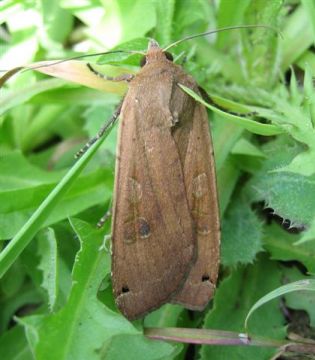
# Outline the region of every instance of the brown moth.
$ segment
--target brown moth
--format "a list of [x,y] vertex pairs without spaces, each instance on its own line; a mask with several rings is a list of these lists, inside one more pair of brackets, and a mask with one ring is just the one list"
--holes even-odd
[[129,83],[129,88],[122,104],[116,167],[112,231],[112,276],[113,290],[118,308],[130,320],[138,318],[168,302],[178,303],[190,309],[201,310],[205,307],[213,294],[217,278],[219,265],[220,227],[213,151],[206,109],[181,89],[177,84],[182,84],[199,94],[198,86],[193,78],[185,73],[181,67],[173,63],[155,41],[150,41],[145,58],[145,64],[140,71]]
[[[206,109],[181,89],[179,85],[184,85],[200,95],[204,95],[193,78],[185,73],[181,67],[173,63],[167,49],[184,41],[222,31],[246,28],[266,28],[278,32],[274,27],[266,25],[241,25],[227,27],[190,36],[177,41],[166,48],[162,50],[154,40],[150,41],[144,65],[136,76],[130,75],[110,78],[100,74],[88,64],[89,69],[97,75],[108,80],[119,81],[125,80],[129,82],[129,89],[121,105],[110,120],[99,132],[77,155],[81,155],[108,130],[120,114],[121,118],[117,151],[112,230],[112,276],[113,290],[117,306],[128,319],[132,320],[140,317],[168,302],[180,304],[189,309],[196,310],[203,310],[213,295],[215,288],[219,269],[220,241],[220,226],[213,151]],[[114,50],[104,53],[85,55],[48,63],[37,63],[9,70],[0,80],[0,86],[13,75],[22,69],[43,71],[44,68],[89,56],[121,52],[126,52],[122,50]]]

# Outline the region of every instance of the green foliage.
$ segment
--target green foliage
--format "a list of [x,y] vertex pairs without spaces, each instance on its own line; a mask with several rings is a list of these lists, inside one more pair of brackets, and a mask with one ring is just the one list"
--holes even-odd
[[222,223],[222,262],[224,265],[233,267],[239,263],[243,263],[244,264],[253,262],[256,256],[256,254],[262,250],[262,234],[263,224],[251,208],[249,201],[243,196],[241,195],[232,199]]
[[[42,314],[18,320],[25,328],[27,337],[32,337],[32,350],[36,358],[57,359],[80,358],[97,359],[101,356],[113,360],[119,351],[122,359],[135,358],[145,349],[150,358],[155,359],[170,355],[176,351],[176,347],[165,343],[160,346],[145,338],[139,330],[121,316],[100,302],[97,298],[97,292],[104,278],[108,277],[110,273],[110,259],[108,251],[104,245],[104,230],[97,230],[82,221],[73,219],[71,223],[82,245],[76,256],[72,273],[72,285],[67,303],[61,310],[48,314]],[[55,250],[51,246],[49,256],[54,257]],[[52,287],[48,285],[46,280],[47,291],[53,292]],[[102,292],[109,286],[108,280],[103,286]],[[125,353],[120,352],[123,345]],[[51,273],[51,278],[57,275]],[[58,348],[54,345],[58,343]]]
[[314,275],[315,273],[315,251],[314,244],[310,242],[297,245],[302,235],[295,234],[291,234],[286,231],[282,229],[276,224],[269,225],[264,228],[264,234],[263,238],[264,246],[269,252],[272,259],[286,261],[298,261],[305,266],[308,272]]
[[[251,306],[262,296],[267,292],[279,286],[281,275],[276,263],[268,260],[266,256],[260,256],[258,261],[253,265],[249,265],[235,270],[222,282],[215,298],[213,310],[206,315],[204,325],[205,328],[211,328],[229,330],[244,331],[244,319]],[[283,316],[279,311],[279,302],[273,301],[263,307],[256,312],[250,322],[249,331],[249,335],[254,334],[258,334],[276,339],[284,337],[285,331],[283,323]],[[270,359],[275,350],[270,348],[226,347],[211,347],[204,345],[200,351],[201,359],[234,359]]]
[[292,163],[292,159],[296,159],[296,155],[302,147],[288,139],[282,139],[273,141],[264,146],[264,148],[267,158],[261,168],[252,178],[247,184],[247,190],[250,197],[255,201],[264,201],[266,207],[271,208],[278,215],[285,220],[289,219],[293,226],[298,226],[309,225],[314,217],[315,199],[313,195],[315,190],[315,175],[309,176],[301,175],[299,172],[287,171],[282,170],[287,164]]
[[[285,295],[285,300],[289,308],[292,309],[303,310],[307,312],[310,322],[310,324],[313,328],[315,325],[315,303],[314,292],[308,291],[299,291],[297,292],[290,292]],[[285,278],[288,283],[292,284],[292,282],[297,281],[303,282],[300,272],[296,268],[292,268],[285,271]],[[304,282],[307,284],[308,277],[304,276]],[[313,288],[315,287],[313,279]]]
[[[256,310],[249,319],[249,336],[261,336],[275,341],[285,339],[287,329],[294,325],[284,314],[303,310],[308,320],[299,336],[306,337],[315,325],[314,292],[292,292],[292,282],[311,279],[315,274],[315,96],[313,81],[315,73],[315,58],[312,46],[315,38],[315,7],[311,0],[236,1],[180,0],[95,0],[91,1],[67,0],[58,1],[34,0],[23,1],[5,0],[0,3],[0,24],[1,70],[45,60],[64,59],[83,54],[116,50],[145,52],[149,38],[155,38],[163,47],[188,35],[220,27],[244,24],[265,24],[279,29],[283,35],[279,36],[271,29],[257,28],[230,31],[187,41],[170,49],[174,56],[210,95],[210,103],[185,88],[190,95],[208,107],[215,153],[222,228],[222,266],[216,296],[204,312],[191,314],[179,306],[168,304],[147,316],[144,321],[128,322],[116,309],[111,290],[109,242],[103,238],[110,233],[108,224],[103,230],[96,230],[95,225],[111,204],[117,129],[113,128],[77,162],[73,156],[111,115],[127,85],[98,80],[87,70],[86,61],[105,74],[137,73],[141,54],[115,53],[85,58],[81,63],[67,62],[33,71],[26,70],[12,77],[1,90],[0,111],[0,359],[185,359],[188,347],[178,343],[152,340],[142,334],[145,328],[175,327],[229,330],[242,334],[246,316],[253,305],[272,290],[272,300]],[[270,347],[238,347],[201,345],[194,353],[202,359],[270,359],[278,350]],[[190,342],[207,343],[197,333]],[[63,79],[48,78],[43,72]],[[273,298],[281,293],[283,298]]]

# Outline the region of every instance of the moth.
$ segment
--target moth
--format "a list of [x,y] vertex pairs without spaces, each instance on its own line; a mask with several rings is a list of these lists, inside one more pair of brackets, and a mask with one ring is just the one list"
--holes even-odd
[[206,109],[178,87],[180,83],[200,94],[198,86],[194,79],[185,73],[181,67],[173,63],[170,55],[161,49],[156,41],[151,40],[144,61],[144,65],[136,76],[129,81],[129,88],[121,106],[115,178],[112,229],[112,283],[116,304],[125,317],[132,320],[140,317],[168,302],[180,304],[189,309],[202,311],[213,295],[217,279],[219,266],[220,226],[213,150]]
[[[136,76],[130,75],[117,78],[106,78],[113,81],[128,80],[129,88],[122,103],[109,122],[82,150],[79,155],[95,142],[120,115],[119,137],[117,151],[112,228],[112,277],[113,291],[117,306],[126,318],[133,320],[139,318],[166,303],[176,303],[193,310],[203,310],[213,295],[218,275],[220,251],[220,225],[213,150],[206,108],[183,91],[180,85],[185,85],[199,95],[205,95],[192,77],[185,73],[181,66],[174,64],[171,56],[166,50],[180,42],[222,31],[245,28],[266,28],[278,32],[274,27],[266,25],[241,25],[227,27],[186,37],[161,50],[156,41],[151,40],[144,58],[143,66]],[[61,63],[70,59],[46,64],[18,67],[7,72],[0,80],[0,86],[13,75],[22,69],[33,70]],[[88,65],[91,71],[102,77],[98,72]],[[75,57],[69,60],[78,59],[89,55]],[[123,52],[114,50],[106,53]]]

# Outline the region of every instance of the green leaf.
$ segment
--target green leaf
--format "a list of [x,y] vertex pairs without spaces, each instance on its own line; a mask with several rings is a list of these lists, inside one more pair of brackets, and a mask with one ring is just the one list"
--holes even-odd
[[47,45],[51,45],[52,42],[58,42],[62,43],[65,42],[71,31],[74,19],[70,13],[60,7],[60,2],[50,1],[41,1],[42,8],[42,12],[44,29],[44,34],[46,35],[42,41]]
[[[137,0],[130,2],[123,0],[118,0],[111,5],[116,7],[117,16],[121,25],[121,40],[125,41],[130,40],[145,34],[155,26],[157,21],[157,16],[155,10],[155,6],[154,2],[148,1]],[[109,16],[113,16],[113,13],[110,13],[110,9],[108,9]],[[109,7],[110,2],[106,3]]]
[[55,234],[52,228],[47,228],[38,234],[39,253],[41,257],[41,260],[39,264],[39,269],[43,271],[43,276],[42,287],[46,290],[48,297],[48,304],[50,311],[54,310],[55,305],[58,294],[58,258],[57,245],[56,241]]
[[[18,152],[14,152],[0,158],[0,170],[1,174],[0,183],[0,239],[7,239],[15,235],[17,231],[21,228],[56,185],[65,171],[60,171],[52,172],[44,171],[32,165]],[[57,209],[51,212],[50,216],[47,215],[42,223],[41,227],[55,222],[77,213],[108,198],[111,194],[112,188],[112,169],[101,168],[96,164],[81,176],[79,182],[75,183],[69,192],[61,201]],[[77,167],[81,160],[73,166]]]
[[[196,0],[193,2],[189,0],[183,0],[181,1],[175,1],[175,10],[174,14],[172,27],[171,31],[172,36],[172,40],[175,41],[180,39],[187,35],[190,35],[206,31],[210,24],[214,22],[214,10],[212,5],[206,0]],[[164,44],[169,46],[170,42]],[[187,47],[192,46],[186,43]],[[159,0],[162,2],[164,0]]]
[[270,292],[261,298],[252,306],[247,315],[245,321],[245,327],[247,328],[248,323],[249,319],[253,313],[255,311],[260,307],[270,301],[274,299],[289,293],[291,292],[300,291],[315,291],[315,279],[309,279],[305,280],[301,280],[293,282],[289,284],[284,285]]
[[313,195],[315,191],[315,175],[307,177],[296,173],[280,171],[282,172],[274,171],[288,164],[300,149],[298,145],[294,145],[288,138],[284,137],[276,141],[270,143],[264,147],[264,152],[268,157],[263,166],[247,184],[248,196],[252,197],[252,201],[264,201],[266,207],[273,209],[275,213],[281,217],[290,221],[292,226],[300,226],[309,225],[313,218],[315,213],[315,198]]
[[[280,275],[277,265],[264,256],[260,256],[259,260],[253,265],[245,267],[240,267],[232,272],[230,276],[222,281],[215,295],[213,310],[208,313],[204,322],[204,328],[228,330],[236,331],[240,333],[244,333],[244,319],[251,306],[262,296],[267,292],[280,285]],[[279,306],[278,302],[274,301],[256,312],[250,324],[250,334],[263,336],[275,339],[284,339],[285,335],[284,321],[283,317],[279,311]],[[215,346],[216,347],[202,346],[200,352],[201,360],[214,359],[218,360],[235,359],[242,359],[246,360],[257,359],[265,360],[270,359],[275,352],[273,349],[261,347],[262,348]]]
[[179,317],[180,319],[183,317],[185,310],[182,306],[171,304],[165,304],[160,308],[147,315],[146,316],[144,320],[144,326],[147,327],[169,327],[176,326],[178,323]]
[[231,201],[231,197],[235,188],[241,172],[240,170],[229,157],[224,163],[217,173],[218,181],[218,192],[219,196],[220,212],[221,217],[222,217]]
[[[1,310],[0,317],[0,331],[2,332],[8,328],[11,321],[13,317],[19,309],[27,308],[35,304],[39,304],[43,302],[43,298],[37,289],[29,283],[25,282],[18,290],[18,291],[10,296],[6,297],[2,295],[0,303]],[[12,275],[10,280],[14,281],[14,277]]]
[[290,14],[285,20],[285,26],[283,30],[283,38],[281,42],[282,54],[282,62],[281,66],[284,71],[296,60],[311,46],[314,41],[312,25],[308,19],[308,15],[306,10],[303,6],[299,5],[295,11]]
[[7,274],[2,278],[0,289],[1,287],[2,298],[9,298],[13,296],[20,291],[20,289],[23,285],[25,280],[26,274],[27,276],[25,269],[20,261],[17,261],[13,266]]
[[106,0],[101,2],[97,1],[90,2],[84,1],[62,0],[62,7],[70,10],[86,27],[86,31],[88,34],[88,40],[92,43],[93,47],[111,48],[121,43],[143,36],[155,26],[157,22],[155,8],[155,3],[151,1],[136,0],[131,2],[123,0],[111,1]]
[[124,335],[124,339],[128,344],[128,334],[134,341],[125,349],[126,353],[121,359],[130,359],[141,353],[141,349],[147,348],[148,353],[142,353],[144,357],[150,354],[152,359],[161,359],[160,354],[166,356],[174,353],[174,346],[166,343],[157,344],[144,338],[141,332],[121,315],[111,310],[97,299],[97,293],[102,281],[105,276],[109,276],[110,270],[110,256],[103,245],[104,239],[104,229],[98,230],[82,221],[73,219],[72,225],[81,242],[81,248],[76,257],[74,265],[72,278],[73,284],[67,304],[57,313],[45,316],[28,317],[21,320],[28,333],[37,334],[33,341],[36,357],[40,359],[67,359],[72,358],[79,359],[100,359],[100,352],[103,358],[110,359],[121,350],[122,344],[120,335]]
[[64,86],[64,82],[60,80],[54,79],[49,79],[40,82],[40,83],[33,84],[28,87],[21,90],[17,90],[13,91],[6,95],[1,97],[0,102],[0,115],[2,115],[9,110],[15,107],[28,101],[33,97],[38,94],[52,89],[58,89]]
[[[310,241],[314,241],[315,239],[315,217],[311,222],[309,228],[305,231],[303,233],[301,237],[296,243],[295,245],[300,245],[306,242]],[[310,246],[313,246],[315,244],[310,244]],[[315,275],[315,270],[314,273]]]
[[[1,70],[44,61],[41,71],[21,71],[4,84],[0,98],[0,208],[0,274],[5,272],[0,282],[0,358],[7,359],[100,359],[181,360],[192,356],[198,359],[200,347],[203,360],[268,360],[284,349],[300,353],[308,347],[301,341],[286,347],[285,329],[297,331],[294,318],[282,314],[304,314],[297,321],[310,332],[308,318],[314,324],[314,292],[292,292],[259,308],[250,319],[250,335],[244,334],[244,320],[251,306],[263,296],[287,282],[309,278],[305,273],[315,275],[314,230],[315,206],[314,194],[315,106],[314,4],[312,0],[235,1],[183,0],[39,0],[2,0],[0,4],[0,25]],[[144,337],[140,321],[131,324],[117,312],[111,286],[109,253],[99,251],[105,231],[96,231],[95,224],[109,206],[112,193],[116,128],[66,194],[55,193],[32,218],[32,215],[74,163],[73,155],[88,137],[93,137],[129,84],[106,81],[89,70],[86,63],[107,76],[138,72],[141,54],[117,53],[87,57],[81,61],[56,63],[54,59],[70,58],[76,55],[107,52],[111,50],[146,51],[149,38],[155,38],[163,46],[186,36],[225,26],[259,24],[272,25],[284,33],[284,37],[275,36],[273,31],[254,28],[223,32],[186,41],[171,49],[177,64],[182,65],[211,96],[209,115],[214,148],[222,230],[222,264],[215,297],[204,312],[193,313],[180,306],[167,304],[146,316]],[[275,219],[297,227],[286,231],[272,221],[271,212],[276,212]],[[70,215],[82,220],[73,220],[76,236],[67,219]],[[47,75],[58,76],[65,80],[47,79]],[[275,207],[266,211],[260,211],[263,205]],[[159,336],[153,342],[152,331]],[[201,328],[204,321],[210,330]],[[5,78],[15,73],[15,68]]]
[[311,176],[315,173],[315,150],[308,150],[310,151],[306,151],[299,154],[294,158],[290,164],[279,169],[273,170],[276,172],[291,172],[299,174],[306,177]]
[[308,18],[308,19],[312,26],[313,34],[313,41],[315,41],[315,6],[313,2],[306,0],[302,0],[301,2],[306,11]]
[[226,266],[235,266],[238,264],[244,264],[252,262],[255,258],[257,253],[262,250],[262,223],[252,209],[248,200],[244,198],[245,197],[241,195],[234,198],[227,211],[222,223],[222,263]]
[[0,254],[0,278],[1,278],[28,244],[32,240],[34,236],[42,226],[63,196],[64,196],[99,147],[105,139],[108,134],[108,130],[100,140],[93,145],[88,150],[70,170],[35,211],[31,217]]
[[172,37],[173,21],[174,12],[175,8],[175,0],[164,1],[162,0],[155,1],[157,19],[156,30],[156,38],[161,44],[161,46],[169,45],[171,41]]
[[[311,222],[315,213],[315,199],[312,195],[315,190],[315,177],[310,178],[290,172],[279,172],[275,173],[271,172],[260,173],[261,177],[257,174],[254,180],[247,185],[255,193],[253,200],[259,201],[263,200],[268,208],[273,209],[275,213],[284,219],[287,219],[291,222],[292,226],[302,226]],[[305,199],[302,203],[301,199]]]
[[199,102],[216,113],[221,115],[226,120],[232,121],[247,130],[255,134],[270,136],[272,135],[279,134],[283,131],[276,126],[269,124],[264,124],[242,117],[225,112],[221,110],[214,106],[207,103],[199,96],[189,88],[181,84],[179,85],[183,90],[197,101]]
[[245,138],[241,138],[235,145],[231,151],[232,154],[245,155],[259,157],[266,157],[266,155],[256,146]]
[[97,61],[97,64],[103,65],[106,64],[116,64],[114,63],[133,65],[139,67],[141,58],[145,55],[136,54],[132,54],[132,52],[137,51],[141,52],[144,54],[147,50],[150,38],[143,37],[145,38],[139,38],[133,39],[124,43],[122,43],[112,49],[111,51],[123,50],[124,52],[112,53],[101,55]]
[[[278,224],[273,224],[264,228],[264,237],[263,239],[264,247],[270,252],[272,259],[284,261],[298,261],[302,263],[307,269],[310,273],[315,275],[315,251],[313,243],[302,243],[298,240],[301,239],[301,235],[291,234],[287,231],[283,230]],[[303,239],[303,232],[302,237]]]
[[15,326],[0,336],[0,358],[4,360],[32,360],[34,359],[24,333],[24,330],[22,326]]
[[[315,297],[313,292],[309,291],[299,291],[295,292],[288,293],[284,295],[286,306],[291,309],[302,310],[306,311],[309,316],[310,320],[310,326],[315,327]],[[308,281],[309,277],[304,275],[299,271],[295,268],[284,268],[283,270],[286,283],[291,283],[295,281],[304,281],[302,280]]]
[[[238,25],[242,23],[244,16],[246,10],[250,3],[250,0],[244,0],[241,2],[232,2],[228,0],[221,0],[218,9],[218,29],[227,26]],[[222,32],[218,34],[217,42],[217,46],[222,49],[228,48],[235,45],[235,43],[240,43],[240,33]]]
[[183,347],[181,344],[173,344],[162,341],[158,342],[157,341],[148,339],[142,336],[129,334],[124,334],[120,335],[117,335],[106,341],[100,351],[100,358],[108,360],[118,360],[116,359],[127,360],[131,359],[138,360],[145,360],[149,359],[156,360],[173,359]]
[[215,114],[213,114],[211,125],[211,133],[213,141],[214,150],[215,156],[215,162],[217,171],[220,171],[221,167],[225,166],[226,160],[231,158],[230,154],[235,145],[239,140],[244,132],[245,131],[241,127],[234,123],[227,123],[222,120],[222,116]]
[[[262,88],[271,88],[277,82],[279,75],[279,65],[278,63],[280,35],[269,29],[256,28],[249,32],[242,32],[242,42],[240,46],[243,50],[245,61],[244,67],[245,81],[250,79],[250,82],[257,85]],[[248,24],[267,24],[278,28],[279,24],[282,19],[282,12],[283,0],[273,0],[267,4],[259,1],[251,1],[245,13],[244,19],[243,21]]]

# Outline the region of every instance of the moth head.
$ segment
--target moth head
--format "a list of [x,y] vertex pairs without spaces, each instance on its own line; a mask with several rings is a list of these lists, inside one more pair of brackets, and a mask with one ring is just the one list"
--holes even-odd
[[157,41],[153,39],[150,39],[148,46],[147,54],[141,59],[140,66],[142,67],[148,63],[156,61],[161,61],[166,60],[173,61],[173,55],[168,52],[163,51],[160,47]]

